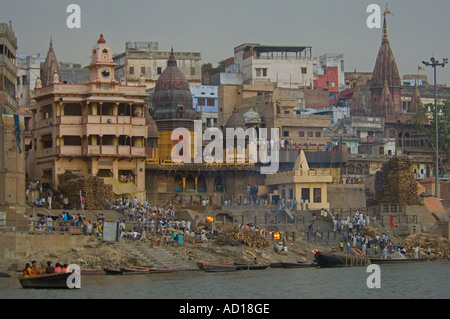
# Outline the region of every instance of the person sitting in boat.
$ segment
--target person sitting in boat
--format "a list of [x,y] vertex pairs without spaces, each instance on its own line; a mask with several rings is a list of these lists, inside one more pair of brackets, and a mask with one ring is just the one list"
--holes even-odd
[[68,264],[64,264],[62,270],[63,273],[68,273],[69,272],[68,268]]
[[31,274],[33,276],[40,276],[41,274],[41,272],[37,265],[37,262],[36,261],[32,261]]
[[62,269],[60,263],[56,263],[54,271],[54,273],[61,273],[62,271]]
[[51,274],[55,272],[55,270],[53,266],[52,267],[52,262],[50,261],[47,262],[46,274]]
[[23,270],[23,276],[24,278],[31,277],[32,275],[32,271],[31,267],[29,263],[26,263],[26,265],[24,269]]

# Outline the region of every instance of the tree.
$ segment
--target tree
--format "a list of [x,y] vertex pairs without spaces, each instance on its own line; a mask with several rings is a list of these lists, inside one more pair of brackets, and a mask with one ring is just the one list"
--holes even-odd
[[[443,105],[438,105],[438,131],[439,145],[439,156],[442,164],[447,168],[450,163],[450,101],[444,101]],[[417,129],[426,134],[429,141],[435,148],[436,142],[436,132],[435,109],[434,104],[428,104],[422,107],[419,107],[413,120],[413,124]],[[429,120],[429,124],[424,124],[428,122]]]
[[213,63],[206,63],[202,65],[202,73],[203,75],[208,74],[211,76],[218,73],[225,72],[225,60],[223,60],[219,62],[217,67],[214,68],[212,64]]

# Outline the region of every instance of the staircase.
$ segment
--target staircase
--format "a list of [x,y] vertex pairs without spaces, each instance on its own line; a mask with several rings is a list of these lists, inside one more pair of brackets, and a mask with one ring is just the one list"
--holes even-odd
[[176,268],[180,271],[194,270],[198,270],[197,263],[194,261],[188,259],[184,254],[184,249],[181,247],[177,248],[173,247],[155,246],[151,247],[151,246],[142,245],[141,243],[131,243],[128,248],[131,253],[133,253],[141,259],[145,265],[157,267],[163,267]]

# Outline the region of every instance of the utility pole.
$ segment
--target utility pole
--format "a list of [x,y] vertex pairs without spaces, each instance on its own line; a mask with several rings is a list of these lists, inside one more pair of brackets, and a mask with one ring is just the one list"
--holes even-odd
[[431,62],[421,61],[425,66],[429,66],[433,67],[434,71],[434,94],[435,114],[436,138],[435,149],[436,153],[435,166],[435,196],[439,199],[439,130],[438,117],[437,94],[436,68],[438,66],[444,67],[448,62],[448,58],[443,58],[443,62],[441,63],[432,56],[430,59]]

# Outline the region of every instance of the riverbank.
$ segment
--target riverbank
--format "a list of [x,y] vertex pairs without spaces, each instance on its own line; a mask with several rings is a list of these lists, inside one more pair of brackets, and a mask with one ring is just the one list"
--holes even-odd
[[[292,263],[301,262],[309,263],[314,261],[314,255],[313,250],[319,250],[323,252],[330,252],[339,251],[339,239],[330,241],[322,239],[308,241],[303,233],[298,233],[300,240],[294,240],[290,237],[285,237],[281,239],[263,238],[258,233],[242,234],[248,241],[237,240],[231,236],[232,231],[223,229],[222,234],[201,242],[183,241],[182,245],[165,241],[163,236],[154,237],[150,236],[143,240],[120,239],[120,241],[111,243],[102,241],[100,236],[83,236],[84,240],[79,241],[68,249],[49,252],[44,246],[39,250],[33,252],[0,270],[19,275],[25,263],[36,260],[41,270],[45,270],[47,262],[66,264],[78,264],[82,270],[101,270],[105,268],[120,268],[132,266],[151,266],[176,268],[180,270],[197,270],[197,262],[202,262],[220,264],[231,264],[235,263],[252,264],[256,261],[262,265],[284,262]],[[420,246],[419,257],[433,259],[447,256],[450,252],[450,243],[445,238],[431,234],[417,234],[402,238],[392,233],[389,235],[391,240],[404,246],[407,252],[406,257],[414,257],[414,247]],[[376,255],[375,244],[367,249],[367,256],[381,258],[381,249]],[[366,228],[373,238],[381,232],[371,228]],[[252,245],[252,235],[258,242],[258,246]],[[282,250],[277,250],[281,244]],[[430,254],[426,253],[430,247]]]

